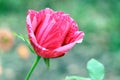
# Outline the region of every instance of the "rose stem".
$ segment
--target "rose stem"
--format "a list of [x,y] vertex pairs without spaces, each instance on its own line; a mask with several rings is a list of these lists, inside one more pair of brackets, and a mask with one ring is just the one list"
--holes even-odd
[[26,77],[25,80],[29,80],[30,77],[32,73],[39,61],[41,57],[39,56],[37,56],[33,64]]

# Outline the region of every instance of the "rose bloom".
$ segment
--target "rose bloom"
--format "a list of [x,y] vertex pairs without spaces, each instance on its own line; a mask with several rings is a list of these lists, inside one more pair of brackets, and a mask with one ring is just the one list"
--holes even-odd
[[70,14],[66,14],[63,12],[59,12],[51,10],[53,9],[47,8],[46,9],[39,11],[29,10],[28,13],[26,20],[26,22],[28,33],[29,38],[30,42],[34,49],[37,54],[38,55],[44,58],[54,58],[63,56],[66,52],[67,52],[77,43],[81,43],[83,39],[84,33],[85,32],[79,31],[78,30],[78,26],[74,20],[68,15]]

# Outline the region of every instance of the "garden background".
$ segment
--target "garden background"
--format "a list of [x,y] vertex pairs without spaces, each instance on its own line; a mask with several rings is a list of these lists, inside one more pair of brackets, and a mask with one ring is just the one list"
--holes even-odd
[[[86,68],[87,61],[91,59],[92,58],[94,58],[102,63],[105,67],[105,79],[103,80],[120,80],[120,0],[0,0],[0,29],[2,30],[3,28],[8,29],[8,28],[13,32],[21,33],[22,34],[27,37],[26,24],[26,17],[28,9],[33,9],[38,11],[47,7],[51,8],[56,11],[63,11],[71,16],[76,21],[79,26],[79,30],[81,30],[85,32],[85,36],[83,41],[81,44],[77,44],[70,52],[61,58],[51,59],[51,63],[49,71],[43,61],[42,59],[39,64],[34,71],[32,75],[30,80],[64,80],[67,75],[72,75],[88,77],[87,71]],[[24,79],[32,64],[35,58],[35,54],[32,54],[28,49],[23,41],[13,36],[14,38],[13,46],[11,47],[9,51],[0,50],[0,80],[24,80]]]

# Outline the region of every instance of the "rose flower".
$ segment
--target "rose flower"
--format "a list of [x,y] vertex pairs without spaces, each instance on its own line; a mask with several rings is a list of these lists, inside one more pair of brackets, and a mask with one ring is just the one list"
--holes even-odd
[[29,38],[30,42],[34,49],[37,54],[38,55],[44,58],[54,58],[63,56],[66,52],[67,52],[77,43],[81,43],[83,39],[84,33],[85,32],[79,31],[78,30],[78,26],[74,20],[67,14],[63,13],[65,12],[59,12],[51,10],[53,9],[46,8],[46,9],[39,11],[29,10],[28,13],[26,20],[26,22],[28,33]]

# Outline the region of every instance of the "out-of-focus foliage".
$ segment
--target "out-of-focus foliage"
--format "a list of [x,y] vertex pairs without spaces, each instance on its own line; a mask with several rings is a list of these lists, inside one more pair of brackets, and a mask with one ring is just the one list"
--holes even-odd
[[[84,31],[85,33],[85,37],[83,41],[83,43],[79,44],[76,45],[68,54],[61,58],[51,60],[51,66],[49,71],[45,66],[44,61],[45,60],[41,60],[39,64],[33,73],[32,77],[31,75],[31,80],[40,80],[38,79],[47,80],[64,80],[64,78],[68,75],[74,75],[83,76],[87,77],[87,73],[85,69],[87,61],[91,58],[94,58],[102,62],[105,66],[106,73],[105,78],[105,80],[120,80],[120,63],[119,65],[120,59],[120,8],[120,0],[0,0],[0,29],[3,28],[8,28],[12,31],[15,32],[20,33],[27,37],[26,24],[25,22],[26,18],[27,10],[29,9],[33,9],[38,10],[38,11],[47,7],[51,8],[54,10],[59,11],[63,11],[71,15],[73,19],[75,19],[79,26],[80,30]],[[18,46],[25,43],[20,40],[16,38],[14,42],[16,42],[15,43],[11,50],[6,52],[2,51],[0,51],[0,80],[24,80],[25,77],[32,64],[33,60],[35,59],[35,55],[30,53],[27,48],[24,49]],[[29,56],[25,58],[21,58],[25,55],[20,56],[19,51],[24,53],[25,52],[29,52]],[[26,47],[25,44],[24,47]]]
[[104,78],[104,74],[105,72],[103,64],[102,64],[96,60],[94,59],[90,59],[92,60],[88,61],[87,66],[88,72],[91,79],[92,80],[103,80]]
[[90,59],[92,60],[89,60],[87,64],[87,68],[89,76],[89,78],[85,78],[80,76],[68,76],[64,79],[67,80],[103,80],[104,78],[104,74],[105,72],[103,64],[102,64],[98,61],[94,59]]

